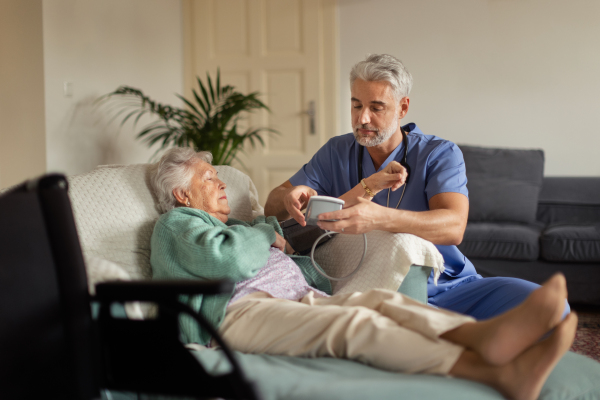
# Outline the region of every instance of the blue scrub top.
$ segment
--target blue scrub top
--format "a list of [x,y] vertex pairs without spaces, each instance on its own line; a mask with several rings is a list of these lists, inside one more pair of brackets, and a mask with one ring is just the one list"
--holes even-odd
[[[402,127],[408,134],[408,149],[407,162],[411,169],[411,175],[400,209],[415,211],[429,211],[429,200],[437,194],[447,192],[461,193],[468,197],[466,172],[462,152],[456,144],[432,135],[424,135],[413,122]],[[350,133],[329,140],[290,180],[293,186],[304,185],[311,187],[320,195],[339,197],[350,190],[359,183],[357,166],[360,147],[354,138],[354,134]],[[439,278],[437,286],[433,284],[433,275],[428,278],[428,296],[430,297],[463,283],[482,278],[477,273],[472,263],[454,246],[436,245],[445,260],[445,271]],[[363,178],[367,177],[383,169],[393,160],[400,162],[404,152],[404,145],[402,141],[380,167],[377,171],[367,150],[363,146]],[[388,190],[383,190],[372,199],[375,203],[386,206],[387,202]],[[398,204],[403,187],[390,194],[389,206],[393,208]]]

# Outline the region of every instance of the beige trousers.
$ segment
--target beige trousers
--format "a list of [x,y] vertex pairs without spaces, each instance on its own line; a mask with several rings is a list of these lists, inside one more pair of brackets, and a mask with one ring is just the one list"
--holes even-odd
[[326,298],[316,298],[312,292],[298,301],[277,299],[264,292],[257,292],[246,296],[229,306],[224,321],[218,330],[232,348],[246,353],[312,357],[330,357],[351,359],[385,370],[410,373],[447,374],[455,363],[464,348],[439,338],[440,335],[467,322],[474,322],[473,318],[421,304],[399,293],[375,288],[367,292],[338,295]]

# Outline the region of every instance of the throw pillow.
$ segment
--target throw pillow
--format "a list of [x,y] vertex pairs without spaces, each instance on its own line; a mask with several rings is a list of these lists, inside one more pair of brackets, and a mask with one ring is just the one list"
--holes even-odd
[[488,148],[460,145],[464,157],[468,182],[469,198],[470,204],[469,221],[494,221],[531,223],[535,221],[539,194],[542,186],[544,162],[544,154],[542,150],[531,150]]

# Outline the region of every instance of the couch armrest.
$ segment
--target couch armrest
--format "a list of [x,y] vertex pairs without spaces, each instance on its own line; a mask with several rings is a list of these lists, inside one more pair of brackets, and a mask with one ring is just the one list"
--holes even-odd
[[400,286],[398,292],[410,297],[424,304],[428,302],[427,282],[433,268],[432,267],[428,267],[412,265],[408,273],[405,277]]

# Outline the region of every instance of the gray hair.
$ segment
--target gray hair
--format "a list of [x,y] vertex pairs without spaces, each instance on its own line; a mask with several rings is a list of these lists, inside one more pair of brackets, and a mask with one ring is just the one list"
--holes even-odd
[[173,193],[174,190],[189,190],[191,181],[194,174],[194,166],[199,162],[206,162],[210,164],[213,158],[212,154],[206,151],[198,152],[191,148],[187,147],[175,147],[170,149],[163,155],[158,163],[154,165],[154,175],[151,181],[158,200],[159,207],[161,212],[165,213],[177,206],[177,201]]
[[367,81],[385,81],[390,84],[396,100],[398,101],[409,94],[411,90],[413,81],[411,75],[400,60],[393,56],[386,54],[370,54],[365,60],[361,61],[354,65],[350,73],[350,86],[352,86],[357,78]]

